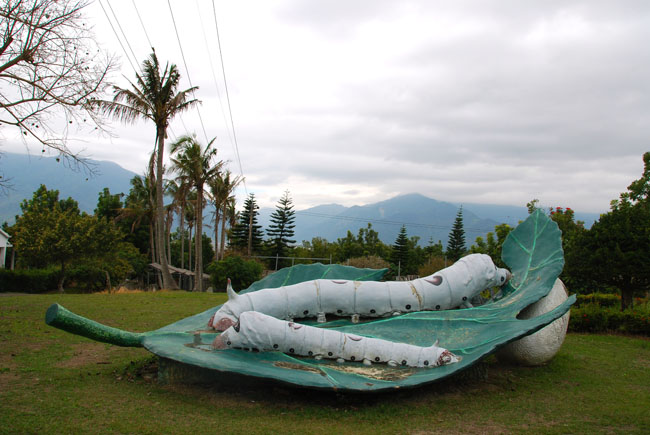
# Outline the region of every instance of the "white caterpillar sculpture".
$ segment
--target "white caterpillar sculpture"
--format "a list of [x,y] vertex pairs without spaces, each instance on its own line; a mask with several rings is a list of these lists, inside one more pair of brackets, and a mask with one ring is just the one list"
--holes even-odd
[[230,327],[215,339],[212,345],[215,349],[235,348],[250,351],[279,351],[284,353],[322,358],[335,359],[339,362],[350,361],[360,361],[367,365],[377,362],[395,366],[399,365],[411,367],[435,367],[459,362],[462,358],[435,344],[429,347],[424,347],[343,333],[330,329],[318,328],[280,320],[258,312],[248,311],[240,314],[239,322]]
[[453,265],[424,278],[408,281],[396,281],[388,282],[333,280],[321,279],[239,295],[228,285],[228,301],[209,319],[208,326],[219,331],[224,331],[236,323],[243,312],[258,311],[279,319],[291,320],[295,318],[317,317],[319,322],[326,322],[325,315],[352,316],[352,321],[356,322],[360,317],[383,317],[408,312],[428,310],[445,310],[460,306],[471,307],[470,300],[486,288],[504,285],[510,279],[510,272],[505,269],[497,268],[487,254],[473,254],[462,258]]

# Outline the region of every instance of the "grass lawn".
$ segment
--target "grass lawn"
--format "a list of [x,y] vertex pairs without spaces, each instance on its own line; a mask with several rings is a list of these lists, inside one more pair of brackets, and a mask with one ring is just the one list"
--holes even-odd
[[485,362],[488,378],[471,382],[444,382],[409,390],[371,395],[341,395],[273,386],[239,389],[200,385],[160,386],[155,379],[155,359],[145,349],[117,347],[96,342],[47,326],[44,321],[45,311],[55,301],[74,312],[105,324],[133,331],[146,331],[158,328],[223,302],[226,295],[177,292],[157,292],[136,294],[50,295],[0,296],[0,433],[84,433],[88,432],[143,433],[402,433],[650,433],[650,339],[621,336],[569,334],[560,352],[548,366],[534,368],[503,366],[492,358]]

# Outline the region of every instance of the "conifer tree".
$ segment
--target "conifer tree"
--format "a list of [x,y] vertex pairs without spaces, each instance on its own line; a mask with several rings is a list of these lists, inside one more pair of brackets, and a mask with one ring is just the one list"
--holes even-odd
[[465,237],[465,233],[463,225],[462,205],[457,214],[452,230],[449,235],[446,254],[448,259],[455,262],[463,256],[466,252]]
[[259,249],[262,243],[263,233],[257,219],[259,207],[256,202],[252,192],[244,203],[244,208],[240,215],[239,222],[234,226],[230,240],[230,246],[246,250],[248,255],[250,255]]
[[409,241],[407,235],[406,227],[403,225],[400,231],[392,248],[391,261],[395,267],[399,267],[402,272],[406,268],[409,258]]
[[295,240],[290,239],[294,236],[295,220],[295,213],[288,189],[279,201],[275,211],[270,216],[271,223],[266,232],[270,239],[270,255],[282,257],[286,256],[289,245],[295,243]]

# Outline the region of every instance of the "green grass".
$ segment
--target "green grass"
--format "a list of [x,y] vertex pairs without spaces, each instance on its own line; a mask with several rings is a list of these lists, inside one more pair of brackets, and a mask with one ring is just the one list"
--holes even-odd
[[421,433],[447,432],[452,433],[650,433],[650,339],[621,336],[569,334],[560,353],[548,366],[534,368],[504,366],[491,358],[486,363],[488,378],[471,382],[449,381],[415,389],[375,395],[341,395],[273,386],[237,388],[199,385],[159,386],[152,375],[156,360],[144,349],[122,348],[91,341],[44,325],[44,314],[49,305],[57,301],[73,312],[109,325],[138,332],[157,328],[222,303],[225,295],[157,292],[137,294],[0,296],[0,433],[84,433],[88,432],[141,433]]

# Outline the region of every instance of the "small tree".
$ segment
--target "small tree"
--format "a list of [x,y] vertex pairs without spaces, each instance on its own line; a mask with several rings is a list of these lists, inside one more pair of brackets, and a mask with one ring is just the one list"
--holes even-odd
[[458,212],[453,226],[449,236],[446,254],[448,259],[454,262],[461,258],[466,253],[465,237],[465,233],[463,225],[463,220],[462,205]]
[[409,240],[407,234],[406,228],[403,224],[392,248],[391,261],[394,265],[394,266],[399,268],[399,274],[406,271],[409,261]]
[[249,256],[253,254],[253,252],[258,251],[262,243],[263,233],[257,219],[259,207],[256,203],[254,193],[250,193],[244,204],[244,208],[239,217],[239,221],[232,230],[232,234],[230,241],[230,246],[246,251]]
[[17,217],[15,225],[10,229],[20,266],[31,267],[41,267],[54,264],[62,267],[58,287],[62,293],[69,264],[76,261],[88,261],[92,258],[102,257],[105,261],[117,248],[122,236],[110,222],[85,214],[80,214],[76,201],[70,199],[58,201],[58,191],[48,191],[42,184],[30,201],[24,201],[21,205],[23,212],[22,216]]
[[489,255],[492,259],[495,265],[499,267],[506,267],[501,258],[502,246],[507,236],[514,229],[507,224],[503,223],[495,226],[495,232],[488,232],[486,236],[486,242],[480,235],[476,239],[475,244],[470,247],[470,253],[480,253]]
[[120,214],[123,207],[122,200],[123,194],[111,194],[109,188],[104,188],[102,192],[99,193],[98,198],[97,207],[94,211],[96,217],[104,219],[108,221],[114,221]]
[[293,209],[292,201],[289,195],[289,191],[285,191],[283,196],[279,201],[275,211],[270,216],[271,223],[266,232],[270,239],[270,255],[282,257],[286,255],[290,244],[294,244],[296,240],[293,240],[295,224],[295,212]]
[[628,186],[628,191],[621,194],[619,200],[612,201],[610,212],[603,214],[590,230],[578,232],[572,249],[567,252],[567,266],[571,274],[585,283],[592,283],[598,286],[609,285],[621,290],[621,310],[632,307],[634,294],[650,290],[650,217],[650,151],[643,156],[645,166],[643,176]]

